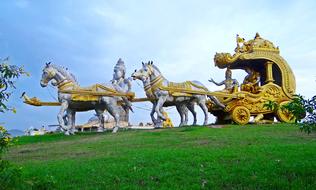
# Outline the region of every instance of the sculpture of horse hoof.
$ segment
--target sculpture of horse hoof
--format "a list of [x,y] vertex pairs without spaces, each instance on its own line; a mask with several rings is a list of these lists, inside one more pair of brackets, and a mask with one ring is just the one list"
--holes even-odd
[[102,133],[100,132],[104,132],[104,129],[100,127],[97,129],[97,132]]
[[118,127],[114,127],[112,133],[117,133],[117,132],[119,128]]
[[67,130],[63,133],[67,136],[71,135],[69,134],[71,133]]
[[187,124],[183,123],[180,123],[179,127],[185,126]]
[[156,123],[154,126],[155,129],[162,128],[162,122],[158,122],[160,123]]
[[69,134],[71,135],[75,135],[75,130],[69,130]]

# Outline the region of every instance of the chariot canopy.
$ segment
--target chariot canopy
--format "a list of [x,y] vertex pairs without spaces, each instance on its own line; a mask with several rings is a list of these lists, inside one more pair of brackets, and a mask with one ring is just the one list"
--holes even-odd
[[295,93],[296,88],[296,84],[294,75],[291,68],[285,60],[280,56],[280,52],[279,47],[277,47],[271,42],[265,39],[261,38],[258,32],[253,40],[246,41],[238,35],[236,40],[237,46],[233,55],[229,53],[216,53],[214,60],[216,66],[222,69],[226,68],[235,69],[244,69],[249,68],[261,74],[260,80],[261,86],[269,83],[273,83],[281,87],[284,93],[288,98],[292,98]]

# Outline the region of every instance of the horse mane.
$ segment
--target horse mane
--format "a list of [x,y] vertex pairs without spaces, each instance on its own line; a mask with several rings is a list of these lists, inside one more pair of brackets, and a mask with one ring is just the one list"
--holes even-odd
[[69,69],[64,68],[64,67],[52,64],[49,65],[57,70],[62,74],[67,77],[74,82],[78,83],[77,79],[76,78],[72,73],[67,70]]
[[160,73],[161,73],[161,72],[156,65],[152,64],[151,65],[152,67]]

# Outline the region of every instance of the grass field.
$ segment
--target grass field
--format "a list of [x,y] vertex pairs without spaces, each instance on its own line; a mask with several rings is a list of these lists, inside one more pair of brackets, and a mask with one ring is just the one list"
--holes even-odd
[[21,137],[13,148],[6,154],[6,158],[18,165],[23,167],[23,178],[30,179],[36,177],[51,176],[57,183],[57,189],[316,189],[316,134],[307,135],[294,126],[279,125],[263,125],[231,126],[216,129],[205,127],[187,127],[170,129],[139,131],[121,131],[117,134],[105,133],[100,134],[92,133],[86,133],[73,136],[64,136],[59,134],[31,137]]

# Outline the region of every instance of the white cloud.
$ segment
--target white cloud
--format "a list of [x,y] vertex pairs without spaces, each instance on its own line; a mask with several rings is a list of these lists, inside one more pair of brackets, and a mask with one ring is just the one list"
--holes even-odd
[[[315,47],[316,41],[316,27],[314,23],[316,3],[312,1],[289,1],[285,2],[266,1],[216,1],[138,1],[99,1],[93,2],[78,1],[71,3],[54,2],[54,4],[50,4],[52,12],[45,14],[41,11],[47,8],[45,3],[39,3],[36,11],[28,13],[32,15],[38,12],[37,17],[42,19],[31,19],[27,26],[31,30],[32,44],[26,47],[34,54],[25,56],[32,63],[32,67],[37,75],[25,82],[24,86],[30,86],[29,92],[39,92],[39,86],[33,86],[34,83],[38,84],[40,67],[38,62],[50,58],[54,59],[56,63],[64,65],[74,72],[81,84],[86,85],[98,82],[104,82],[111,79],[114,65],[119,57],[122,57],[126,64],[129,75],[134,69],[141,67],[141,61],[153,60],[169,80],[179,82],[187,80],[199,80],[211,90],[218,90],[223,88],[210,84],[207,80],[211,77],[218,81],[224,80],[224,71],[214,66],[213,59],[215,52],[233,52],[235,45],[235,38],[236,32],[247,39],[253,38],[256,32],[280,47],[282,56],[286,59],[296,75],[297,83],[297,92],[310,96],[316,94],[313,87],[315,79],[314,61],[316,57]],[[140,110],[130,116],[133,122],[138,122],[145,118],[149,119],[148,113]],[[233,71],[233,77],[241,81],[246,74],[242,71]],[[15,6],[34,8],[26,1],[15,1]],[[134,88],[139,98],[144,95],[143,89],[134,83]],[[41,91],[43,98],[50,99],[46,91]],[[25,36],[24,27],[16,35]],[[28,18],[22,14],[15,23],[22,23],[19,19]],[[26,109],[24,112],[22,107],[22,113],[29,115]],[[0,36],[10,36],[5,33]],[[201,113],[198,118],[203,118]],[[16,50],[12,49],[13,55]],[[13,18],[18,16],[12,14]],[[43,118],[42,122],[46,122]]]

